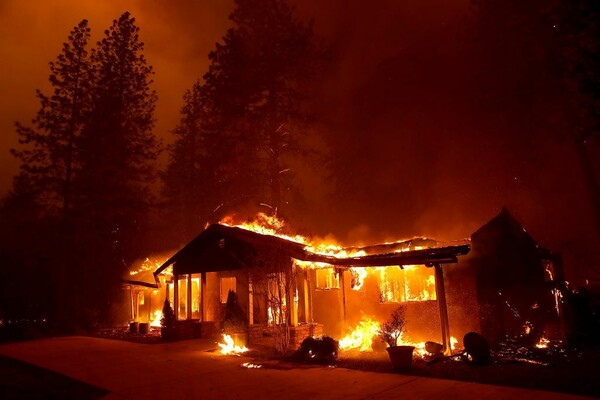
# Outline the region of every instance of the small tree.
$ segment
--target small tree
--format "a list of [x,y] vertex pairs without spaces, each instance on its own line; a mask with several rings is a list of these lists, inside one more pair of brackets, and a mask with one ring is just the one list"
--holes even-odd
[[165,299],[164,305],[162,311],[162,315],[160,323],[161,323],[161,337],[165,340],[171,339],[174,337],[175,323],[176,319],[175,314],[172,308],[168,299]]
[[384,342],[390,347],[394,347],[397,346],[397,342],[401,335],[404,329],[406,322],[405,316],[406,312],[406,305],[401,305],[391,314],[391,318],[382,324],[381,325],[380,330],[378,334],[380,339]]

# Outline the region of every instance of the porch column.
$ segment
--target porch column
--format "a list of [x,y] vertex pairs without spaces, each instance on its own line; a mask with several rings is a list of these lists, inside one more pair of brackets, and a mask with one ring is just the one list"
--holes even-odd
[[254,324],[254,319],[253,298],[253,286],[252,281],[249,277],[248,284],[248,322],[249,326]]
[[436,295],[439,307],[440,318],[442,339],[444,354],[451,355],[451,347],[448,315],[444,283],[443,272],[442,268],[440,264],[434,264],[435,274],[435,281]]
[[187,299],[186,303],[187,319],[192,319],[192,276],[191,274],[187,274]]
[[304,322],[308,323],[311,322],[309,299],[308,276],[310,270],[306,269],[301,272],[302,284],[301,288],[302,294],[302,304],[304,316]]
[[[295,267],[293,264],[289,273],[293,276],[293,280],[289,286],[288,292],[286,296],[287,308],[289,317],[287,318],[290,326],[296,326],[298,323],[298,312],[296,300],[297,283]],[[285,279],[292,279],[289,277]]]
[[314,323],[314,318],[313,314],[314,310],[313,305],[313,293],[311,281],[312,270],[307,270],[306,278],[307,278],[308,301],[308,309],[309,311],[307,315],[307,322],[312,323]]
[[201,272],[201,286],[200,291],[201,289],[200,298],[200,313],[202,322],[206,322],[206,312],[205,308],[206,300],[206,272]]
[[173,275],[174,283],[174,292],[173,307],[175,315],[176,322],[179,318],[179,289],[178,280],[179,276],[177,275]]
[[345,273],[345,269],[339,269],[335,268],[339,271],[339,279],[342,290],[342,315],[343,327],[345,330],[346,326],[346,296],[345,279],[344,277]]

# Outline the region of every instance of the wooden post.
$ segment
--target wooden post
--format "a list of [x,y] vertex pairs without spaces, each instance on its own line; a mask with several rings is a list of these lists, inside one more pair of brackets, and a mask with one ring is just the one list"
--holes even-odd
[[308,293],[309,301],[309,313],[310,319],[309,317],[309,322],[314,324],[314,311],[313,296],[313,292],[311,276],[312,271],[308,271],[307,276]]
[[346,296],[345,281],[344,274],[345,270],[343,269],[338,269],[339,273],[339,278],[340,284],[342,288],[342,304],[343,308],[342,312],[343,320],[343,329],[347,328],[346,327]]
[[207,288],[206,281],[207,283],[206,276],[206,272],[201,272],[201,285],[200,291],[201,289],[200,298],[201,302],[200,307],[201,318],[202,322],[206,322],[206,310],[205,306],[206,302],[206,286]]
[[179,318],[179,289],[178,280],[179,276],[177,275],[173,275],[174,283],[174,293],[173,306],[176,322]]
[[192,276],[191,274],[187,274],[187,299],[186,303],[187,319],[192,319]]
[[290,268],[286,273],[286,275],[284,278],[288,284],[288,293],[286,294],[286,298],[288,313],[288,321],[290,326],[296,326],[298,323],[298,316],[296,300],[297,281],[296,277],[296,273],[294,264],[292,264]]
[[304,322],[308,323],[311,322],[310,312],[309,297],[308,278],[309,270],[303,270],[301,275],[302,277],[303,309],[304,315]]
[[130,322],[133,322],[135,319],[134,315],[135,313],[134,308],[135,310],[133,291],[133,286],[131,285],[129,286],[130,294]]
[[248,324],[253,326],[254,322],[254,318],[253,297],[253,286],[252,281],[249,277],[248,284]]
[[435,281],[436,295],[439,307],[440,318],[443,350],[445,355],[451,355],[451,347],[448,315],[444,283],[443,272],[442,268],[440,264],[434,264],[435,272]]

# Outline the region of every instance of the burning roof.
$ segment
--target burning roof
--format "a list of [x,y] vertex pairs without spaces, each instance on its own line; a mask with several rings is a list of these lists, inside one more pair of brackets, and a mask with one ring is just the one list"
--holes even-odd
[[[471,247],[467,244],[437,247],[440,243],[429,239],[421,238],[364,247],[340,248],[336,251],[324,251],[320,248],[313,248],[304,241],[295,238],[276,235],[267,230],[258,232],[241,227],[221,224],[212,224],[157,269],[154,273],[155,277],[172,264],[174,274],[181,274],[233,270],[251,266],[245,262],[249,255],[262,251],[268,251],[303,262],[352,267],[383,266],[424,265],[431,266],[436,264],[457,263],[457,256],[467,254]],[[428,248],[420,247],[432,246]]]

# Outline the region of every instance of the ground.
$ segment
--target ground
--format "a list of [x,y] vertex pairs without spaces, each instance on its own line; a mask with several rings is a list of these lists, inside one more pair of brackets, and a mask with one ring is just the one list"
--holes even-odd
[[[223,356],[217,352],[214,340],[192,340],[152,345],[88,337],[63,337],[0,345],[0,355],[31,364],[60,375],[60,379],[74,380],[89,387],[90,392],[85,396],[79,396],[75,393],[56,398],[98,398],[97,390],[107,390],[106,399],[212,398],[217,399],[242,398],[284,398],[369,399],[405,398],[425,399],[429,398],[484,399],[540,398],[551,399],[576,399],[581,397],[553,392],[548,392],[398,374],[370,372],[324,366],[312,367],[291,365],[287,368],[268,367],[274,365],[266,365],[258,369],[243,368],[243,363],[255,361],[246,357]],[[7,388],[7,378],[0,374],[0,388]],[[20,394],[7,392],[15,398],[28,398]],[[48,396],[30,398],[54,398]]]

